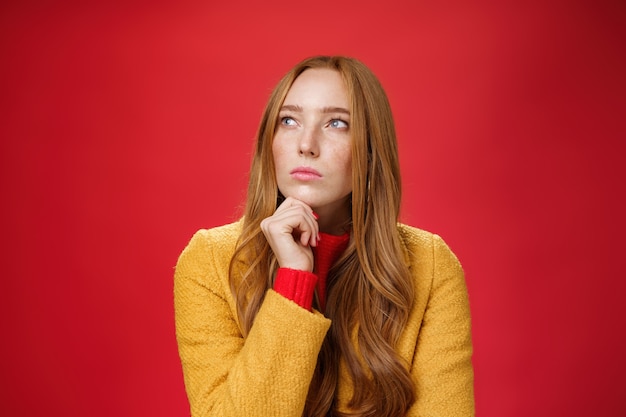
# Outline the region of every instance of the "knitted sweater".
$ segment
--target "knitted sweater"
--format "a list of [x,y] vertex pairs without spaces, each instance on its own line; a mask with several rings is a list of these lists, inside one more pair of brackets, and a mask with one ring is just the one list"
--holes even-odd
[[[233,417],[250,416],[301,417],[319,351],[332,322],[317,311],[310,311],[269,289],[247,337],[243,338],[239,328],[235,302],[230,290],[228,269],[237,238],[241,231],[241,222],[198,231],[181,254],[176,267],[174,288],[177,338],[187,394],[193,417]],[[406,362],[416,386],[416,401],[406,416],[474,416],[472,353],[470,315],[466,286],[462,269],[456,257],[438,236],[404,225],[397,225],[403,244],[405,261],[414,280],[416,294],[406,327],[397,344],[397,352]],[[336,402],[341,411],[349,411],[347,406],[354,388],[344,364],[340,363]]]
[[330,269],[336,261],[346,249],[349,243],[350,237],[349,233],[342,235],[333,235],[320,232],[319,235],[322,240],[318,241],[318,245],[312,248],[314,259],[314,272],[303,271],[286,268],[279,268],[276,275],[273,289],[280,294],[299,304],[302,307],[310,310],[313,301],[313,297],[316,289],[321,312],[325,312],[326,290],[326,277]]

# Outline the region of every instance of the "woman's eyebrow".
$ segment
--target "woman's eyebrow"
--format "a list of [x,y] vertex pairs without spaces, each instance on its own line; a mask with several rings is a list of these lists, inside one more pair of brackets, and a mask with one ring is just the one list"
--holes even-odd
[[350,111],[344,108],[340,107],[326,107],[322,108],[322,113],[341,113],[345,114],[349,116],[350,115]]
[[280,109],[280,111],[285,111],[300,112],[300,114],[303,110],[301,106],[295,105],[283,105]]
[[[327,114],[330,113],[342,113],[350,116],[350,111],[342,107],[329,106],[321,108],[321,113]],[[301,113],[303,112],[303,108],[301,106],[288,104],[281,107],[280,111],[289,111]]]

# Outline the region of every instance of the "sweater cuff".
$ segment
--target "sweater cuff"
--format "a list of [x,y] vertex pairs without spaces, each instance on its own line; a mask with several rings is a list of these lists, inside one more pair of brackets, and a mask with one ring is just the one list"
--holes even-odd
[[282,296],[293,301],[302,307],[310,311],[312,306],[313,297],[318,277],[311,272],[286,268],[279,268],[275,280],[273,289]]

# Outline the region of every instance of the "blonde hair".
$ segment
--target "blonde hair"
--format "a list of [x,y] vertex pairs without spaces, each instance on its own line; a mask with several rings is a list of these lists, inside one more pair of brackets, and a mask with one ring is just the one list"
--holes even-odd
[[386,95],[377,78],[364,64],[353,58],[317,56],[303,60],[282,78],[271,94],[260,123],[250,175],[242,232],[230,265],[231,289],[236,299],[242,333],[247,336],[268,288],[272,288],[277,262],[260,228],[260,222],[273,214],[281,197],[276,182],[272,150],[272,142],[279,116],[279,110],[291,85],[300,74],[310,68],[327,68],[339,71],[350,97],[352,145],[352,240],[345,252],[329,272],[326,316],[333,321],[319,355],[316,372],[311,383],[304,416],[325,417],[330,409],[332,415],[343,415],[333,408],[338,376],[339,360],[343,359],[356,389],[350,403],[351,415],[403,416],[415,399],[415,388],[405,363],[394,351],[407,320],[415,292],[404,259],[397,225],[401,192],[400,173],[394,123]]

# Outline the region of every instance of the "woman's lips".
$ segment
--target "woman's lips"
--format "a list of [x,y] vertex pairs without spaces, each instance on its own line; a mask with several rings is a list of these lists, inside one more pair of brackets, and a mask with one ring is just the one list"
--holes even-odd
[[290,173],[291,177],[297,180],[306,181],[316,180],[322,178],[322,175],[316,170],[312,168],[308,167],[299,167],[294,169]]

